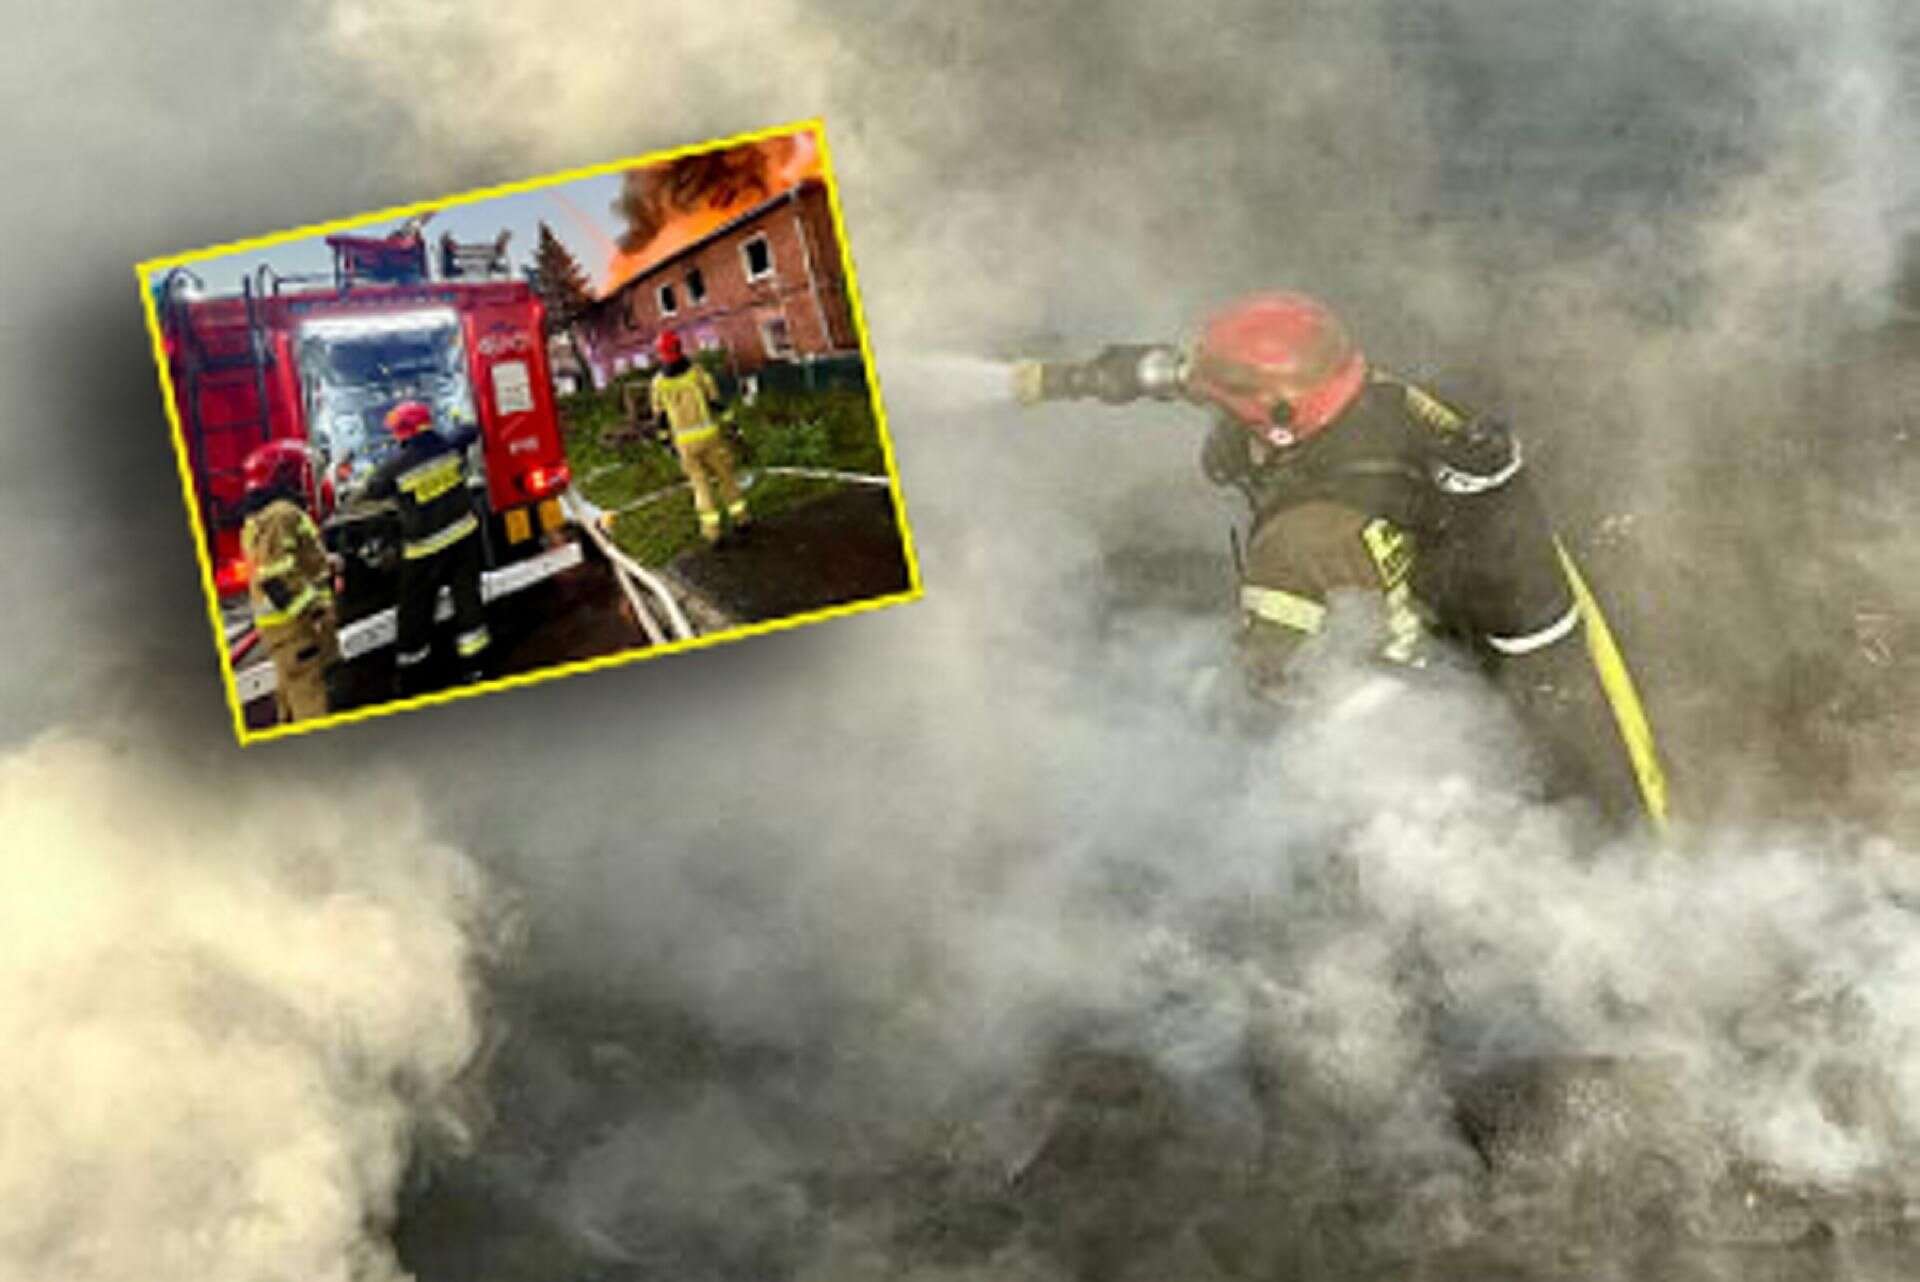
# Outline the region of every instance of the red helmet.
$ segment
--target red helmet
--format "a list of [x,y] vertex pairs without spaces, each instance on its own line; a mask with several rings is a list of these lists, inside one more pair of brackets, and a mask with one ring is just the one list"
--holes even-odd
[[1273,445],[1286,447],[1307,439],[1333,422],[1355,400],[1366,380],[1366,360],[1333,313],[1317,300],[1297,293],[1275,292],[1246,296],[1208,319],[1195,345],[1187,381],[1189,391],[1220,406],[1251,431]]
[[675,363],[682,359],[684,354],[682,342],[677,332],[670,330],[662,330],[657,337],[655,345],[658,357],[664,363]]
[[252,493],[273,489],[283,489],[304,500],[307,484],[309,455],[303,442],[289,439],[278,439],[260,446],[247,455],[243,462],[242,469],[246,492]]
[[404,441],[416,435],[432,423],[432,411],[425,403],[415,400],[408,400],[397,404],[389,410],[384,420],[387,430],[394,438]]

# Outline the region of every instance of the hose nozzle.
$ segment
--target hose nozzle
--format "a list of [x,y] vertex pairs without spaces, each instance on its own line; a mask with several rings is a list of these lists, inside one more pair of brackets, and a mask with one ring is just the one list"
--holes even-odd
[[1011,383],[1012,393],[1017,403],[1028,406],[1037,404],[1048,399],[1058,399],[1048,395],[1048,364],[1037,360],[1022,359],[1015,361],[1011,369]]
[[1012,391],[1017,402],[1026,406],[1056,400],[1096,399],[1115,405],[1145,398],[1171,400],[1183,394],[1184,364],[1177,349],[1163,345],[1111,345],[1089,361],[1065,362],[1025,359],[1014,362],[1011,372]]

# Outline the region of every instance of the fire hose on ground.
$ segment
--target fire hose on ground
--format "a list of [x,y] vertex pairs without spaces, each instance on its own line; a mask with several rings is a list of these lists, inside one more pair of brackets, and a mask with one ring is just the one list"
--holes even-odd
[[[743,475],[742,488],[750,490],[759,475],[780,475],[874,486],[885,488],[893,483],[888,476],[829,469],[791,466],[767,466],[747,470]],[[639,496],[606,511],[616,515],[627,513],[689,488],[689,483],[683,480]]]
[[[697,635],[672,592],[662,580],[619,549],[606,530],[606,512],[574,489],[569,489],[562,497],[563,508],[569,520],[586,532],[614,568],[619,582],[652,644],[691,639]],[[646,608],[635,584],[645,589],[660,605],[670,636],[662,634],[650,610]]]

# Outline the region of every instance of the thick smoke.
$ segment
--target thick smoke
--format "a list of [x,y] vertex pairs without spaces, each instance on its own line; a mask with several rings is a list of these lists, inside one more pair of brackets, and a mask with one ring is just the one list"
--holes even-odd
[[[519,70],[508,92],[401,96],[440,170],[463,165],[462,133],[537,167],[578,146],[613,153],[817,113],[828,117],[883,373],[925,350],[1003,352],[1024,342],[1176,336],[1213,302],[1255,283],[1305,286],[1345,310],[1376,357],[1517,421],[1576,549],[1596,557],[1645,662],[1699,812],[1749,808],[1758,789],[1775,805],[1829,806],[1832,785],[1766,722],[1788,704],[1832,738],[1849,732],[1805,678],[1820,652],[1842,688],[1877,679],[1847,636],[1853,617],[1911,610],[1910,580],[1851,541],[1862,514],[1906,503],[1882,479],[1905,458],[1888,436],[1888,360],[1847,379],[1863,331],[1884,317],[1896,245],[1917,200],[1906,152],[1915,93],[1913,19],[1889,3],[1831,8],[1788,0],[1641,1],[1626,9],[1535,3],[1213,3],[1202,9],[1105,5],[908,7],[847,2],[628,19],[582,9],[513,10],[449,25],[431,13],[331,6],[333,46],[375,86],[491,49]],[[1114,450],[1055,503],[1110,512],[1115,493],[1165,478],[1164,454]],[[1730,585],[1710,616],[1646,603]],[[916,422],[900,416],[907,479],[937,498],[940,480],[916,476]],[[737,76],[688,72],[725,46],[751,51]],[[1733,675],[1754,697],[1732,708],[1707,677]],[[1845,778],[1840,785],[1897,810],[1874,779]],[[637,71],[605,48],[646,50],[647,73]],[[1792,558],[1755,556],[1761,538],[1794,547]]]
[[143,1278],[176,1282],[399,1278],[387,1235],[409,1155],[421,1143],[448,1149],[466,1143],[475,1115],[457,1088],[480,1037],[471,981],[481,906],[478,871],[434,836],[415,795],[400,786],[372,787],[347,808],[334,790],[267,772],[243,782],[155,760],[165,750],[149,737],[102,740],[55,734],[0,758],[0,1040],[8,1048],[0,1072],[0,1277],[11,1282]]
[[[568,1078],[623,1134],[569,1166],[570,1209],[629,1253],[713,1235],[839,1276],[961,1269],[970,1257],[1019,1276],[1054,1265],[1107,1277],[1152,1196],[1258,1166],[1283,1237],[1312,1243],[1343,1195],[1379,1214],[1290,1263],[1308,1276],[1365,1275],[1370,1249],[1428,1254],[1481,1232],[1537,1262],[1579,1237],[1638,1252],[1575,1214],[1584,1175],[1563,1171],[1534,1234],[1486,1222],[1486,1162],[1454,1123],[1464,1076],[1530,1057],[1615,1056],[1646,1071],[1621,1124],[1663,1168],[1762,1208],[1775,1185],[1902,1185],[1893,1166],[1920,1104],[1900,1066],[1913,1049],[1906,874],[1895,846],[1780,820],[1807,813],[1893,825],[1909,807],[1874,737],[1912,684],[1896,639],[1865,649],[1857,620],[1912,611],[1909,566],[1885,359],[1835,377],[1859,336],[1881,320],[1902,216],[1911,216],[1912,22],[1889,5],[1721,4],[1219,4],[1199,7],[797,5],[626,22],[581,5],[460,20],[333,5],[332,47],[375,86],[421,59],[453,69],[483,51],[520,69],[513,92],[406,95],[423,151],[454,172],[474,135],[534,167],[825,114],[930,591],[925,605],[839,634],[782,643],[778,685],[684,699],[648,685],[649,715],[676,720],[674,755],[648,754],[645,793],[584,824],[565,862],[522,861],[551,968],[538,999],[562,1005],[589,986],[773,1062],[728,1062],[704,1161],[778,1208],[699,1227],[672,1175],[706,1112]],[[1515,418],[1567,536],[1595,570],[1653,701],[1697,828],[1671,849],[1587,849],[1576,817],[1530,799],[1512,731],[1471,682],[1366,708],[1331,659],[1317,719],[1255,734],[1238,724],[1218,621],[1229,596],[1221,508],[1192,476],[1193,425],[1170,411],[1010,413],[968,395],[966,354],[1177,335],[1205,306],[1254,282],[1306,286],[1340,305],[1378,358]],[[1083,1074],[1068,1045],[1146,1061],[1186,1121],[1076,1177],[1045,1145],[1046,1081]],[[1070,1226],[946,1257],[904,1225],[984,1168]],[[1280,1245],[1171,1198],[1164,1235],[1185,1271],[1275,1269]],[[914,1163],[940,1169],[885,1191],[846,1192],[850,1171]],[[752,51],[739,75],[689,75],[719,47]],[[748,662],[711,655],[701,673],[717,689]],[[585,732],[599,753],[629,741],[605,725]],[[717,775],[721,800],[683,809]]]
[[[52,236],[42,208],[90,172],[61,148],[146,178],[139,210],[102,209],[91,187],[63,197],[95,242],[54,258],[121,258],[813,115],[826,116],[930,596],[913,608],[289,744],[288,769],[350,761],[300,793],[308,830],[338,833],[337,800],[402,762],[435,792],[438,819],[525,889],[532,943],[512,981],[492,1136],[407,1206],[400,1249],[421,1277],[686,1276],[1364,1276],[1491,1238],[1512,1275],[1737,1276],[1737,1261],[1632,1261],[1645,1199],[1589,1197],[1591,1167],[1492,1170],[1453,1118],[1462,1076],[1529,1056],[1617,1054],[1649,1068],[1625,1105],[1626,1169],[1649,1191],[1730,1187],[1757,1227],[1675,1195],[1679,1217],[1764,1241],[1840,1216],[1774,1194],[1798,1181],[1883,1188],[1916,1115],[1907,878],[1899,848],[1849,831],[1911,816],[1899,778],[1916,751],[1888,722],[1911,698],[1912,490],[1894,355],[1841,341],[1875,314],[1911,192],[1913,22],[1886,3],[1267,3],[914,6],[844,2],[613,11],[589,3],[389,7],[336,0],[232,56],[227,14],[124,42],[139,55],[79,111],[66,85],[9,76],[53,182],[10,186],[10,225]],[[77,761],[83,792],[34,783],[13,834],[86,820],[85,845],[19,897],[17,938],[76,964],[5,1007],[40,1019],[47,1055],[91,1037],[139,1052],[124,1115],[76,1112],[68,1092],[33,1115],[69,1127],[7,1190],[34,1226],[100,1222],[98,1276],[157,1273],[152,1243],[181,1242],[182,1276],[374,1276],[408,1111],[456,1070],[474,1036],[457,1000],[461,883],[419,819],[263,866],[262,766],[160,781],[69,743],[15,759]],[[1033,344],[1174,336],[1211,302],[1257,282],[1307,286],[1347,311],[1377,358],[1515,416],[1546,492],[1613,605],[1698,811],[1730,816],[1671,851],[1585,849],[1576,817],[1532,799],[1510,726],[1468,678],[1392,699],[1355,689],[1335,647],[1303,720],[1243,727],[1223,644],[1228,511],[1193,476],[1194,421],[1173,411],[1011,413],[971,394],[966,362]],[[125,661],[143,692],[157,667],[212,703],[199,620],[143,348],[124,342],[131,395],[104,398],[94,339],[50,276],[24,294],[68,327],[5,352],[12,433],[136,421],[150,449],[34,448],[66,487],[144,502],[96,502],[79,550],[54,552],[49,495],[10,488],[6,520],[40,556],[4,568],[73,631],[36,631],[23,703],[45,716],[39,672]],[[206,961],[126,972],[114,950],[149,948],[154,908]],[[50,935],[45,898],[86,870],[98,931]],[[88,1276],[71,1239],[33,1229],[22,1276]],[[304,875],[366,888],[368,925],[321,939],[344,906]],[[213,60],[205,111],[179,114],[178,71]],[[266,1160],[304,1220],[238,1187]],[[381,939],[415,941],[439,966],[374,965]],[[126,547],[172,548],[179,572],[123,571]],[[157,665],[144,623],[189,614]],[[162,240],[147,223],[190,208],[198,230]],[[58,1079],[31,1051],[18,1099]],[[200,902],[233,909],[209,944]],[[117,48],[63,27],[63,51]]]

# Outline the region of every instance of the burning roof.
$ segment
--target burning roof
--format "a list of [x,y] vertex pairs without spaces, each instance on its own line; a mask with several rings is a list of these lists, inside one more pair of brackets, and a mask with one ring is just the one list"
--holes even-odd
[[818,142],[812,132],[802,132],[719,151],[688,156],[629,172],[614,208],[628,223],[609,262],[604,296],[612,295],[635,277],[736,219],[822,173]]

